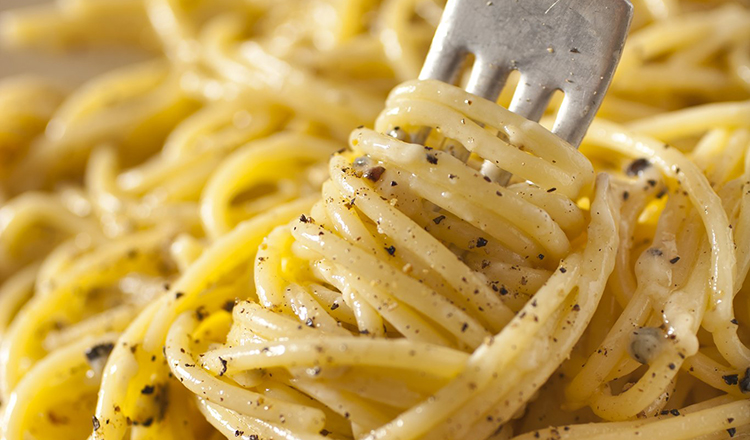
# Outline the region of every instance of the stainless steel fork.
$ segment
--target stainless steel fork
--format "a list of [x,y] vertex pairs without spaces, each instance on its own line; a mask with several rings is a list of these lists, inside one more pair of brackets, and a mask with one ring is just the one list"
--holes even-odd
[[[497,99],[511,71],[520,70],[521,77],[508,110],[537,122],[543,114],[554,92],[560,89],[565,95],[552,131],[575,147],[579,145],[601,104],[620,58],[634,8],[628,0],[448,0],[442,17],[420,75],[420,79],[435,79],[455,84],[467,56],[474,53],[475,59],[466,89],[471,93],[493,101]],[[511,175],[486,164],[482,171],[502,184],[506,184]]]

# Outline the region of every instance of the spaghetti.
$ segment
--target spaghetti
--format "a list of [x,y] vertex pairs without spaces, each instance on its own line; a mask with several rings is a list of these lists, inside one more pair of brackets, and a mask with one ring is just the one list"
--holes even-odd
[[[637,1],[634,27],[610,93],[578,152],[547,130],[559,98],[539,125],[507,111],[508,90],[496,104],[437,81],[414,81],[442,8],[438,0],[175,1],[171,0],[75,1],[15,11],[4,17],[3,37],[19,47],[53,48],[89,44],[145,45],[158,59],[104,75],[71,92],[47,79],[7,79],[0,87],[0,425],[1,438],[182,439],[508,439],[731,438],[750,434],[750,299],[745,282],[750,259],[750,9],[715,1]],[[488,159],[515,175],[507,188],[485,179],[478,168]]]

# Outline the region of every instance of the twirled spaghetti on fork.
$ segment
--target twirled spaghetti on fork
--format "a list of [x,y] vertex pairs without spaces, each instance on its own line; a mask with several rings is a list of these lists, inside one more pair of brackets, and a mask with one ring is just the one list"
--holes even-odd
[[[43,78],[6,79],[0,86],[0,430],[2,438],[185,439],[509,439],[729,438],[750,433],[750,302],[745,281],[750,263],[750,32],[750,12],[743,5],[709,1],[637,1],[635,24],[612,89],[579,152],[547,131],[548,121],[533,123],[507,111],[508,90],[496,104],[436,81],[413,81],[442,6],[433,0],[346,0],[181,2],[176,0],[76,0],[6,15],[3,36],[20,47],[144,42],[159,59],[109,73],[72,92]],[[478,168],[487,159],[516,176],[507,188],[485,179]]]

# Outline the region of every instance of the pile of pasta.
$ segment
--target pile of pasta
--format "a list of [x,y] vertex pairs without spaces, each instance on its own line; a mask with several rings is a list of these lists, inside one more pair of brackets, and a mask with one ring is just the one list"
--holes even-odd
[[[562,98],[557,96],[540,124],[507,112],[512,83],[496,103],[468,94],[458,85],[415,80],[442,11],[440,0],[62,0],[3,14],[2,41],[20,50],[60,51],[94,47],[139,47],[154,60],[112,71],[72,90],[50,78],[27,76],[0,81],[0,437],[4,439],[392,439],[717,439],[750,436],[750,220],[750,5],[740,2],[701,0],[637,0],[632,31],[610,92],[578,151],[547,131]],[[501,186],[480,173],[485,159],[514,174],[509,186]]]

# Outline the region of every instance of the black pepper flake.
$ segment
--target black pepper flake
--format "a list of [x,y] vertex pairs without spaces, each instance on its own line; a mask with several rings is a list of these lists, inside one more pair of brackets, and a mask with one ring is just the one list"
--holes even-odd
[[339,308],[339,304],[335,302],[330,306],[330,310],[335,310]]
[[738,322],[736,318],[732,318],[734,319],[730,320],[731,323],[737,325],[738,325]]
[[540,253],[537,257],[538,257],[539,260],[543,260],[544,259],[544,255]]
[[575,48],[571,48],[570,51],[572,53],[576,53],[576,54],[580,53],[579,49]]
[[746,393],[750,392],[750,368],[746,368],[745,374],[744,378],[740,380],[739,387],[741,391],[741,392]]
[[178,299],[185,295],[184,294],[183,292],[176,292],[175,295],[175,299]]
[[667,415],[671,412],[668,410],[661,410],[660,413],[660,415]]
[[556,191],[556,189],[557,188],[553,187],[549,189],[548,188],[547,193],[550,193]]
[[501,286],[499,291],[501,295],[507,295],[509,293],[505,286]]
[[85,355],[88,361],[91,362],[102,357],[108,357],[112,351],[114,347],[114,343],[104,343],[92,347],[85,352]]
[[681,259],[679,258],[681,257],[677,256],[668,261],[672,264],[678,263],[677,262]]
[[153,417],[150,417],[141,423],[141,425],[145,427],[149,427],[152,425],[153,421]]
[[656,180],[652,179],[648,179],[650,180],[647,180],[648,185],[652,187],[655,187],[656,183],[657,183]]
[[729,433],[730,438],[733,438],[735,436],[736,432],[736,428],[732,427],[734,428],[731,428],[727,429],[728,435]]
[[399,184],[395,181],[391,181],[390,186],[396,186]]
[[377,182],[385,171],[385,168],[381,166],[377,166],[369,169],[363,175],[363,177],[374,182]]
[[628,191],[624,191],[622,197],[624,201],[627,201],[629,199],[629,195],[630,195]]
[[485,238],[481,237],[478,237],[476,243],[476,247],[483,247],[487,245],[488,243],[488,242]]
[[223,309],[224,310],[230,313],[232,312],[236,303],[234,300],[227,300],[222,307]]
[[453,174],[450,174],[448,175],[449,179],[453,179],[457,177],[457,176]]
[[248,439],[249,440],[260,440],[259,436],[255,434],[251,434]]
[[463,323],[461,328],[461,332],[465,332],[468,328],[469,327],[468,323]]
[[559,270],[562,273],[566,273],[567,271],[568,270],[564,267],[560,267]]
[[676,367],[677,366],[673,363],[670,363],[668,366],[670,370],[674,370]]
[[227,361],[221,357],[218,358],[222,365],[222,368],[220,372],[219,371],[219,376],[223,376],[226,373],[227,369]]
[[389,255],[393,256],[395,254],[396,250],[397,249],[393,246],[390,246],[385,248]]
[[626,174],[629,176],[635,176],[640,174],[646,169],[652,165],[649,160],[645,158],[640,158],[630,163],[626,170]]
[[440,224],[446,217],[444,215],[440,215],[440,216],[434,218],[433,221],[436,224]]
[[483,176],[483,179],[487,182],[491,182],[492,180],[487,176]]
[[663,253],[660,249],[654,248],[650,248],[648,251],[650,255],[655,256],[662,256],[663,254]]
[[315,326],[314,321],[312,317],[311,317],[307,319],[305,323],[308,327],[310,327],[314,328]]
[[309,219],[303,214],[302,214],[299,219],[301,223],[308,223],[309,221]]
[[674,416],[679,416],[680,414],[679,410],[675,409],[671,409],[673,410],[670,410],[670,413]]
[[92,416],[92,420],[93,428],[95,431],[99,429],[100,427],[101,426],[99,421],[96,416]]
[[426,158],[429,163],[435,165],[438,163],[438,160],[436,156],[428,153],[427,155],[426,153]]
[[196,311],[196,318],[200,321],[201,321],[207,317],[210,313],[206,310],[205,306],[200,306]]
[[153,394],[155,390],[155,387],[150,385],[145,385],[141,390],[141,394],[148,395]]
[[328,430],[324,429],[322,429],[319,433],[321,436],[326,437],[331,433]]
[[726,375],[722,376],[722,378],[727,385],[736,385],[739,383],[739,379],[738,374],[729,374],[731,375]]
[[243,434],[243,432],[239,430],[236,430],[234,434],[236,438],[237,437],[238,437]]
[[666,188],[662,188],[659,192],[658,194],[657,192],[656,198],[659,199],[663,198],[667,193],[667,189]]
[[575,304],[572,308],[573,311],[580,311],[580,306],[579,304]]

